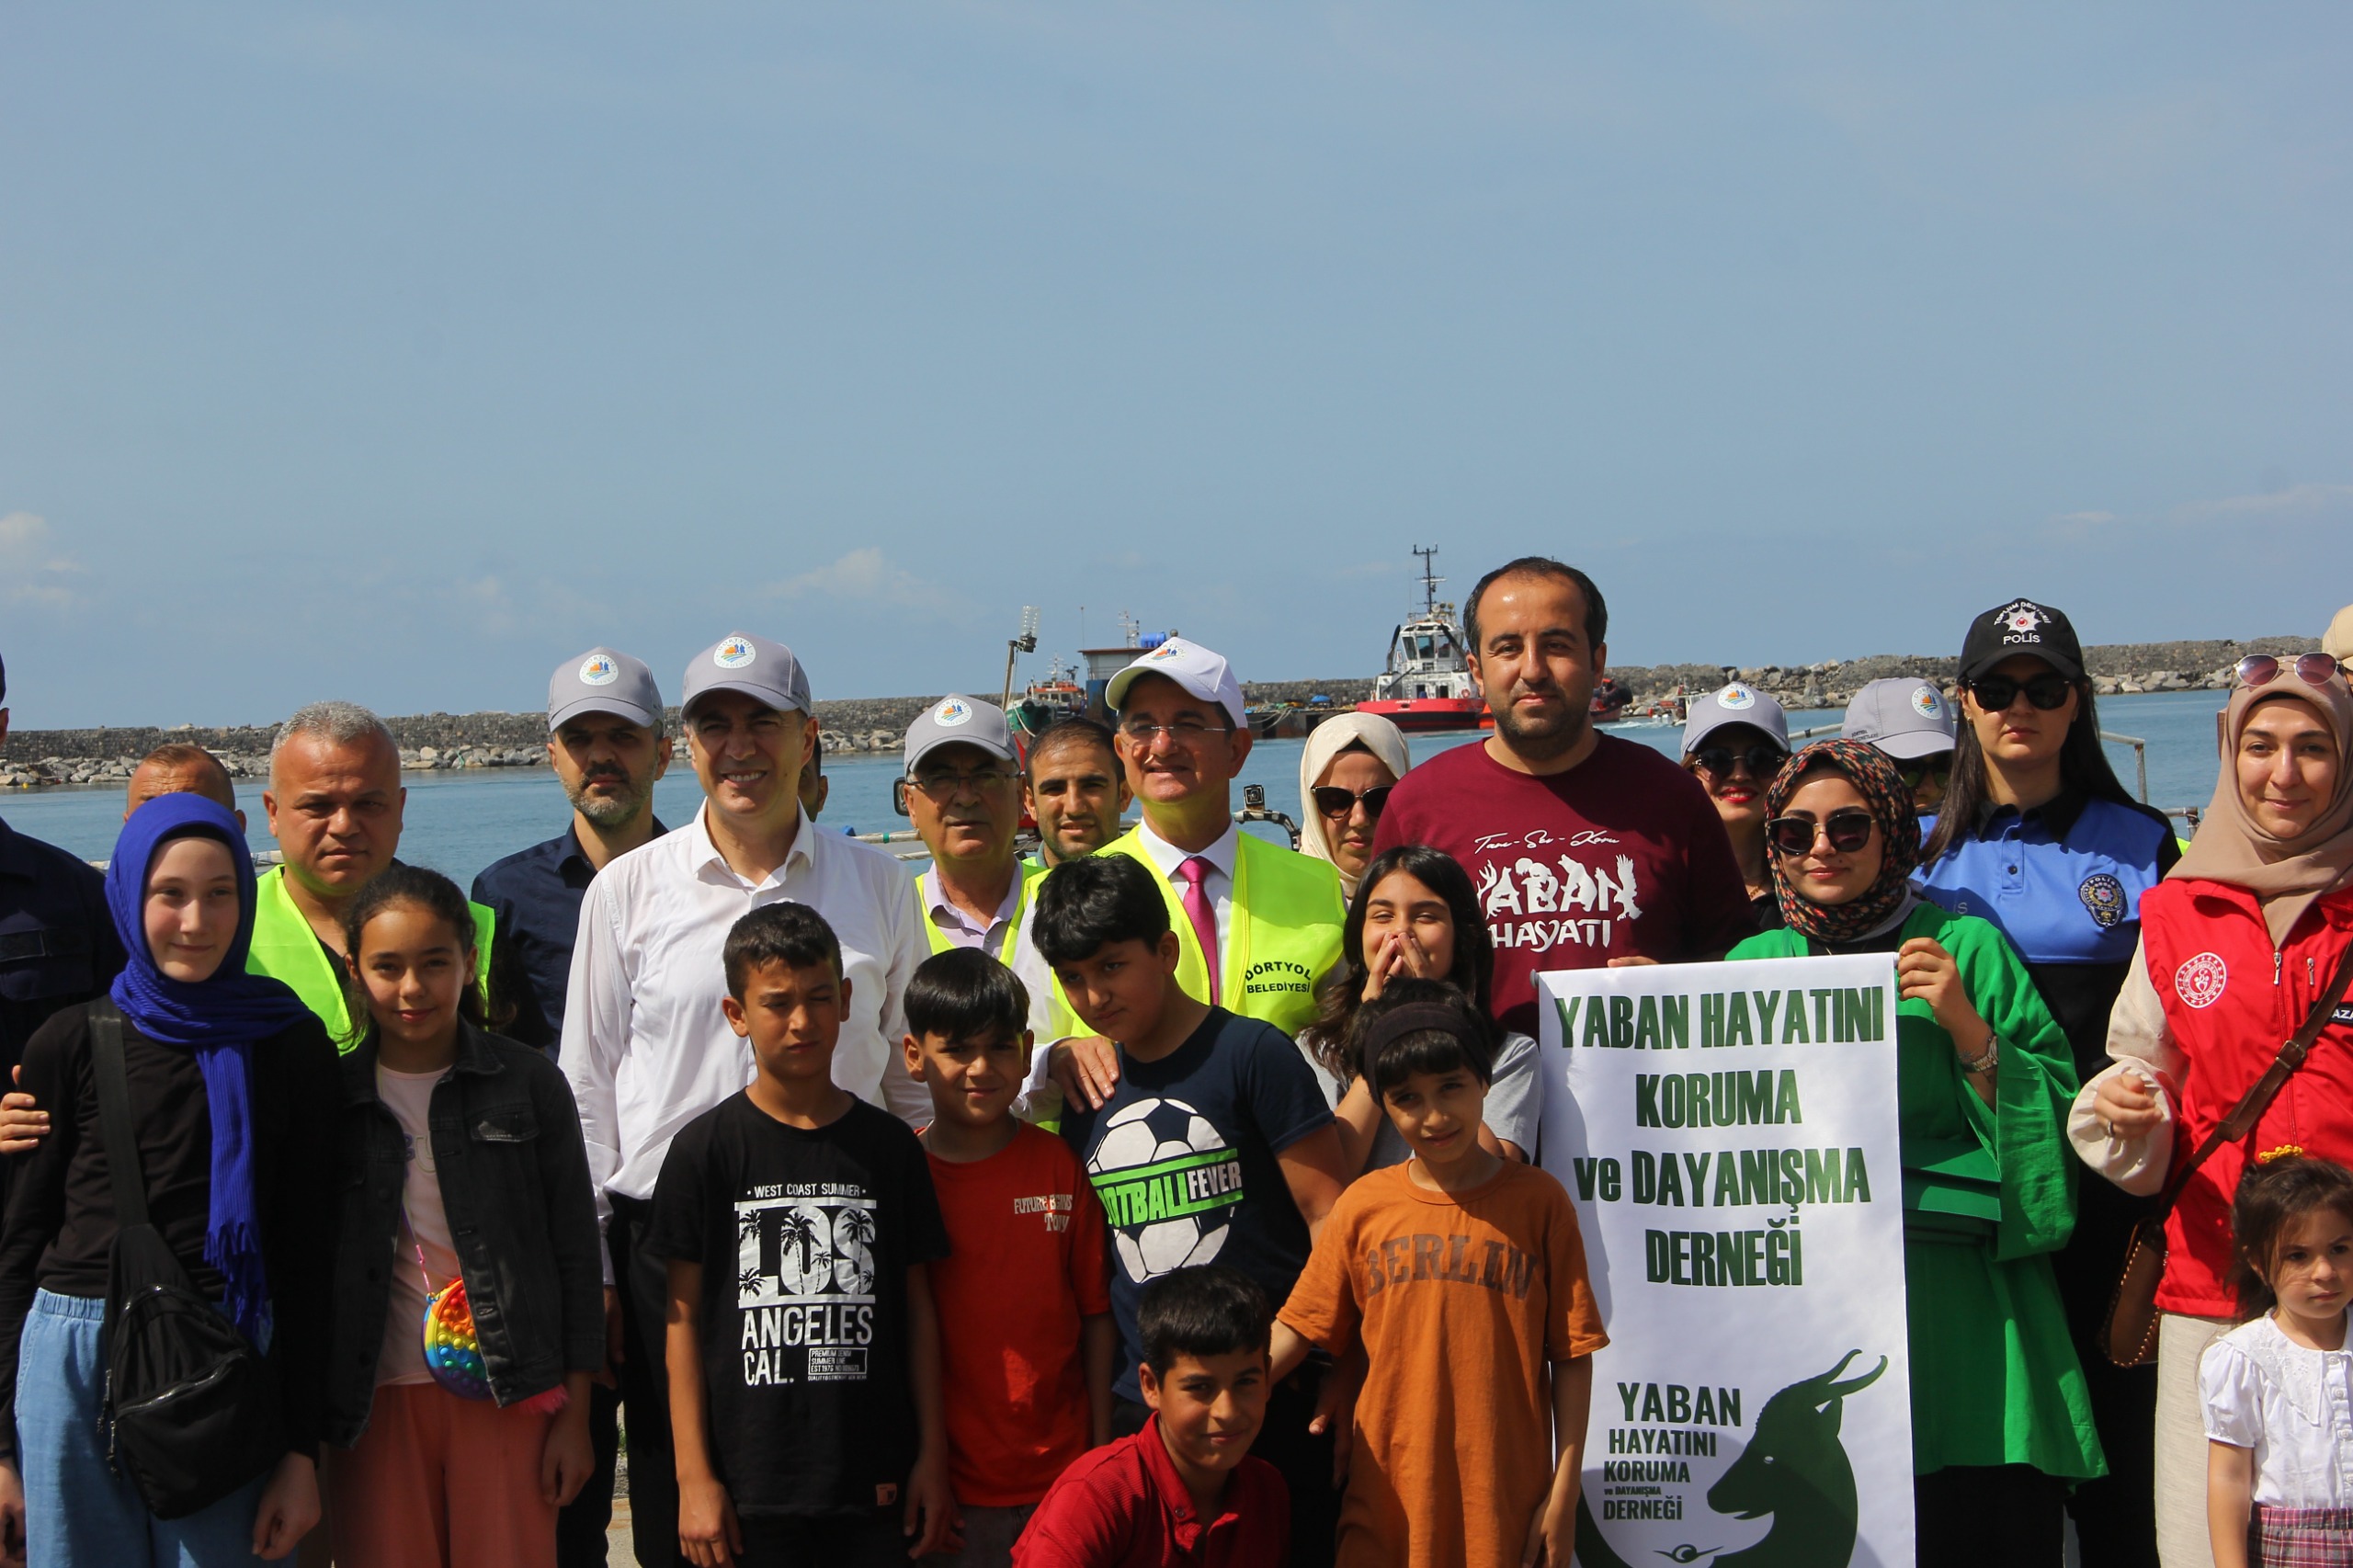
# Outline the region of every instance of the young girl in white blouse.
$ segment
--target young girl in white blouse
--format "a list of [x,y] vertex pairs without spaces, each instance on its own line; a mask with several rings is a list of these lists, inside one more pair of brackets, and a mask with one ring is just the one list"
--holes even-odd
[[2200,1369],[2209,1449],[2208,1517],[2215,1568],[2321,1568],[2353,1564],[2353,1353],[2347,1346],[2347,1311],[2353,1286],[2353,1171],[2288,1148],[2262,1155],[2242,1182],[2234,1205],[2235,1280],[2245,1322],[2207,1348]]

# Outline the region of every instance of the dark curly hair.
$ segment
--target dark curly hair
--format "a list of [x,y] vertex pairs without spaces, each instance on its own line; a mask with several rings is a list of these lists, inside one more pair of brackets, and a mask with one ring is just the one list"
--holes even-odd
[[1492,1017],[1491,994],[1494,962],[1492,940],[1472,882],[1460,863],[1445,852],[1420,844],[1392,846],[1373,858],[1359,880],[1345,919],[1342,958],[1319,986],[1317,1017],[1302,1030],[1300,1037],[1324,1066],[1347,1084],[1361,1071],[1351,1044],[1352,1027],[1369,972],[1361,940],[1368,907],[1374,890],[1392,873],[1402,871],[1424,884],[1448,906],[1454,932],[1452,966],[1445,978],[1471,998],[1480,1014]]
[[2275,1275],[2281,1235],[2296,1221],[2315,1211],[2333,1210],[2353,1225],[2353,1171],[2326,1160],[2289,1153],[2248,1165],[2234,1199],[2231,1282],[2235,1289],[2241,1322],[2262,1316],[2277,1303],[2276,1292],[2265,1276]]

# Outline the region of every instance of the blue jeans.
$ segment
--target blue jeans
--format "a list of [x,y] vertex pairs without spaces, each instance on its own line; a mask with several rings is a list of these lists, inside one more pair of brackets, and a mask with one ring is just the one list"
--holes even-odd
[[28,1562],[43,1568],[219,1568],[253,1563],[252,1532],[266,1476],[194,1515],[166,1522],[150,1515],[131,1482],[109,1470],[99,1421],[106,1370],[100,1345],[105,1301],[39,1291],[27,1317],[21,1339],[16,1412],[22,1482],[26,1499]]

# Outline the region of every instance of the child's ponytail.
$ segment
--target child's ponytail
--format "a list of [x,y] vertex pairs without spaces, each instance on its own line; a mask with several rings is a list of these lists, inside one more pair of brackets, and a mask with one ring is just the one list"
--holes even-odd
[[2257,1319],[2276,1306],[2276,1295],[2265,1277],[2275,1273],[2279,1236],[2292,1224],[2316,1210],[2332,1210],[2353,1224],[2353,1171],[2329,1161],[2307,1156],[2290,1146],[2257,1156],[2243,1175],[2232,1210],[2234,1243],[2230,1282],[2235,1290],[2241,1322]]
[[[371,919],[395,903],[415,905],[447,926],[454,935],[470,975],[478,966],[477,939],[472,904],[449,878],[426,868],[395,863],[365,884],[343,912],[343,932],[349,960],[343,979],[350,1024],[345,1045],[357,1044],[372,1028],[365,986],[357,971],[363,931]],[[494,1028],[480,983],[469,983],[460,988],[460,1013],[467,1021],[483,1028]]]

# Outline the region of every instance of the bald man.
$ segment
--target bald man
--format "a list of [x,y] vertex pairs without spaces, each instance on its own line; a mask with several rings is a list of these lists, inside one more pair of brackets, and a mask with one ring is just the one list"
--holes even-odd
[[172,793],[195,793],[223,807],[233,814],[241,831],[246,827],[244,814],[236,803],[233,780],[226,767],[205,748],[188,743],[168,743],[151,751],[139,764],[129,779],[125,819],[150,800]]

